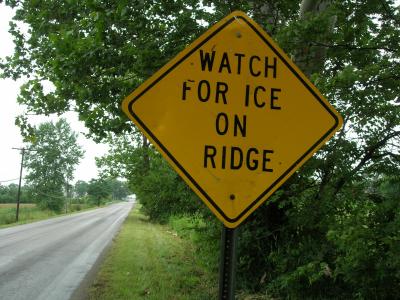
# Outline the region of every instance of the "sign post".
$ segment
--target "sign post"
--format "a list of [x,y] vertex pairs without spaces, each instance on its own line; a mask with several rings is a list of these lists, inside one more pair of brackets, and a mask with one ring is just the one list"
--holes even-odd
[[237,245],[237,236],[238,228],[229,228],[224,226],[222,230],[221,241],[220,269],[219,286],[219,300],[233,300],[234,296],[236,275]]
[[[332,137],[342,124],[342,118],[308,79],[262,28],[246,15],[238,11],[232,13],[213,26],[123,100],[122,109],[192,189],[226,227],[233,229],[240,225],[246,218],[264,202],[326,142]],[[226,230],[224,236],[235,245],[235,231]],[[224,244],[223,253],[231,253],[231,245]],[[233,278],[220,276],[229,284],[234,282]],[[233,262],[235,255],[234,251],[226,261]]]

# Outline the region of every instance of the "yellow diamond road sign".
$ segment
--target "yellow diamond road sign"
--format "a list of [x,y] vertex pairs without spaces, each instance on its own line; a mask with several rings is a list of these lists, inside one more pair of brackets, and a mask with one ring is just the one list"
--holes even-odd
[[268,35],[252,20],[242,12],[234,12],[212,27],[151,77],[123,101],[123,110],[152,142],[180,175],[214,213],[227,227],[235,228],[276,190],[340,128],[343,121],[337,112]]

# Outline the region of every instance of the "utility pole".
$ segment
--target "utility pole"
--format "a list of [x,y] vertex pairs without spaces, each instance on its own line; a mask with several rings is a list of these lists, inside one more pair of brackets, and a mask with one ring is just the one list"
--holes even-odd
[[[66,191],[65,207],[65,212],[67,215],[68,210],[68,206],[69,190],[69,184],[67,179],[66,187],[65,185]],[[71,209],[71,204],[70,206],[70,211]]]
[[18,190],[17,199],[17,203],[16,218],[16,222],[18,222],[19,218],[19,212],[20,200],[21,188],[22,174],[23,168],[24,156],[26,151],[36,151],[24,148],[13,148],[11,149],[20,150],[21,152],[21,160],[20,173]]
[[22,148],[11,148],[17,150],[21,150],[21,161],[20,172],[19,183],[17,197],[17,203],[16,218],[16,222],[18,222],[19,216],[20,197],[21,189],[22,174],[23,168],[23,164],[25,152],[28,149]]

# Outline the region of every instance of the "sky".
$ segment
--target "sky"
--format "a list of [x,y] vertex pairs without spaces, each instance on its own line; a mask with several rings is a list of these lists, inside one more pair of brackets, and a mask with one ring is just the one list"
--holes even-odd
[[[1,105],[0,112],[0,184],[5,185],[12,183],[18,183],[21,158],[20,151],[11,148],[21,148],[23,144],[19,129],[15,124],[15,117],[25,111],[24,107],[19,105],[16,101],[20,86],[23,82],[23,80],[14,81],[9,79],[0,79],[0,101]],[[77,167],[74,176],[74,181],[79,180],[89,181],[91,179],[97,177],[97,168],[95,164],[95,157],[99,157],[108,152],[108,146],[104,144],[97,144],[80,134],[78,139],[78,143],[85,151],[85,156]],[[4,57],[13,53],[14,48],[11,36],[8,32],[8,24],[13,15],[13,10],[0,3],[0,57]],[[70,112],[61,116],[66,118],[73,130],[78,133],[86,133],[88,132],[83,123],[79,121],[76,113]],[[56,121],[59,117],[29,116],[29,120],[34,124],[37,124],[48,121]]]

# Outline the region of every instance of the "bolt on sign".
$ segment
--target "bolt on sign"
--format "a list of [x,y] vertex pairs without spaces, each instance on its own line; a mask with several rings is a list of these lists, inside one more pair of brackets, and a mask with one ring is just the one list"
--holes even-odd
[[123,110],[151,141],[174,168],[226,227],[235,228],[265,201],[341,127],[342,118],[305,76],[262,28],[242,12],[234,12],[213,26],[146,81],[123,101]]

